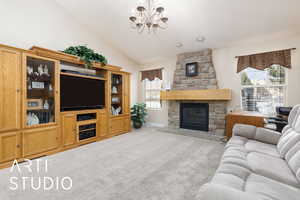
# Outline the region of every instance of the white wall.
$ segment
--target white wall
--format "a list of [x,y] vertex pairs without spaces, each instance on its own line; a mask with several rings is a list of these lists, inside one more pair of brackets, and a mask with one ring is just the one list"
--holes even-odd
[[55,50],[63,50],[71,45],[85,45],[104,55],[108,60],[109,64],[115,65],[123,67],[124,71],[132,72],[131,91],[131,102],[134,103],[137,101],[137,91],[136,89],[138,73],[138,65],[112,46],[103,41],[99,35],[93,32],[86,27],[74,21],[72,17],[67,14],[64,10],[53,1],[49,0],[0,0],[0,11],[1,15],[0,20],[1,27],[0,36],[0,43],[17,47],[27,49],[34,45]]
[[[289,37],[279,38],[267,41],[260,38],[259,40],[241,42],[237,45],[231,47],[213,50],[213,60],[217,76],[219,88],[228,88],[232,89],[233,95],[233,99],[228,104],[228,110],[235,108],[240,106],[240,92],[241,88],[240,79],[240,75],[236,73],[237,65],[237,60],[235,56],[252,54],[284,49],[295,47],[298,50],[292,51],[292,69],[288,70],[287,106],[292,106],[300,103],[300,36],[291,36]],[[175,70],[176,62],[176,57],[170,58],[160,62],[143,66],[144,69],[149,69],[157,67],[164,67],[165,71],[163,79],[173,81],[173,74]],[[163,102],[161,111],[149,111],[148,122],[161,126],[167,126],[168,122],[168,106],[167,102]],[[142,96],[140,95],[138,100],[142,101]],[[142,93],[142,88],[140,88],[140,93]]]

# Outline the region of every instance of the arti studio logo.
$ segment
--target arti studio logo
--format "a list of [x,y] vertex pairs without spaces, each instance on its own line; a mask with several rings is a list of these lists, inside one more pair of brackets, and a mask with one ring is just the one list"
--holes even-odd
[[14,191],[17,190],[42,190],[46,191],[55,190],[60,190],[67,191],[71,189],[73,184],[71,178],[67,176],[63,177],[59,177],[47,176],[48,172],[48,161],[46,160],[37,159],[33,161],[26,159],[25,160],[26,163],[24,163],[20,166],[17,160],[14,160],[13,164],[10,169],[10,173],[17,174],[16,176],[11,176],[9,179],[9,189]]

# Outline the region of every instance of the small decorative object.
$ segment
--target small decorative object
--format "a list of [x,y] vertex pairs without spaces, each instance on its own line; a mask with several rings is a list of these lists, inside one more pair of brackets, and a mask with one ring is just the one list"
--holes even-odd
[[112,103],[119,103],[119,98],[117,97],[112,97]]
[[146,105],[147,104],[142,103],[138,103],[134,105],[131,109],[131,119],[133,122],[133,124],[134,128],[138,129],[142,127],[142,126],[145,122],[145,118],[147,114]]
[[38,68],[39,77],[40,75],[41,77],[44,73],[43,66],[40,64]]
[[29,125],[30,126],[39,124],[39,119],[34,113],[30,112],[27,114],[27,125]]
[[32,82],[32,88],[35,89],[44,89],[44,82]]
[[43,106],[42,99],[29,99],[28,98],[27,103],[28,110],[38,110],[43,108]]
[[80,57],[81,60],[85,62],[86,69],[87,68],[92,68],[92,62],[97,62],[105,64],[107,64],[107,61],[105,57],[95,52],[91,49],[85,46],[79,45],[81,46],[72,46],[64,50],[63,52],[69,54],[74,55]]
[[45,75],[49,76],[49,71],[47,65],[45,65],[43,70],[43,74],[45,74]]
[[49,105],[48,100],[45,100],[44,105],[44,107],[43,105],[44,109],[49,109]]
[[120,114],[121,112],[121,107],[119,106],[118,108],[114,108],[114,107],[111,108],[112,112],[112,116],[113,114],[115,116]]
[[49,91],[51,92],[53,89],[51,84],[49,84]]
[[197,76],[198,74],[198,63],[196,62],[192,63],[190,63],[186,64],[186,76],[192,77],[193,76]]
[[27,73],[30,75],[34,74],[33,73],[33,68],[29,66],[27,66]]
[[113,86],[112,89],[112,94],[117,94],[118,92],[117,87]]

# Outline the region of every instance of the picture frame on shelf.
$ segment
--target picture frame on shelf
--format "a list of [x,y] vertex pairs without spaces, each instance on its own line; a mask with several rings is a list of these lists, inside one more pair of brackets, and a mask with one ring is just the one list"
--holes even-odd
[[44,89],[45,87],[45,86],[44,82],[39,82],[33,81],[31,84],[32,89]]

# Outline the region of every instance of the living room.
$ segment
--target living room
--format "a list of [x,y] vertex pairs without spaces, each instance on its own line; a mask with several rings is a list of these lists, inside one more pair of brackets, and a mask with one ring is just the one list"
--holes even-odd
[[8,200],[27,199],[170,199],[204,200],[263,199],[297,200],[300,195],[300,97],[299,89],[300,61],[300,25],[299,2],[295,0],[282,1],[278,0],[214,1],[205,0],[175,1],[168,0],[96,1],[63,0],[47,1],[29,0],[25,1],[1,0],[0,66],[0,199]]

